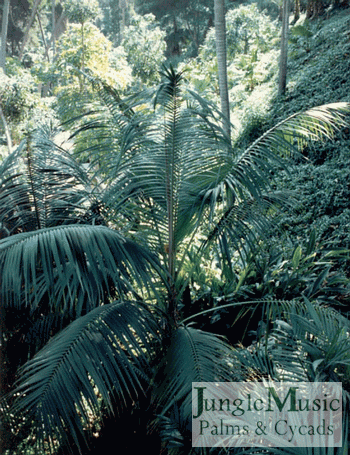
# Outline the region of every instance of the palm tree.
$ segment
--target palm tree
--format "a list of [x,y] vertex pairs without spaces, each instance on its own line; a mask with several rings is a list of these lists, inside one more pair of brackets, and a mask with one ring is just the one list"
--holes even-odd
[[215,32],[216,52],[218,64],[218,71],[219,89],[221,101],[221,109],[224,116],[223,123],[225,132],[229,138],[230,136],[230,113],[228,89],[227,74],[227,62],[226,39],[225,10],[225,0],[214,0],[214,16]]
[[290,4],[289,0],[283,0],[282,17],[282,26],[281,45],[281,49],[279,69],[279,86],[278,90],[279,94],[285,94],[287,75],[287,71],[288,49],[288,40],[289,22],[290,8]]
[[[4,2],[2,14],[1,42],[0,53],[0,67],[4,74],[6,73],[6,51],[7,41],[8,25],[8,21],[10,10],[10,0],[5,0]],[[12,149],[12,142],[9,128],[1,105],[3,103],[0,96],[0,116],[5,132],[6,140],[8,145],[9,153],[11,153]]]
[[307,140],[330,136],[342,119],[342,111],[349,109],[346,104],[330,105],[292,116],[266,133],[246,150],[234,150],[220,125],[221,114],[216,108],[193,92],[182,92],[182,75],[170,69],[163,72],[164,82],[155,90],[141,93],[124,100],[110,87],[97,82],[97,88],[105,107],[91,114],[72,139],[87,141],[86,132],[94,132],[94,140],[83,155],[89,155],[89,171],[75,161],[71,154],[54,145],[52,131],[46,132],[46,139],[27,141],[3,163],[0,174],[3,178],[0,199],[2,225],[9,236],[0,241],[1,297],[6,319],[10,312],[25,309],[33,321],[32,334],[47,333],[48,343],[35,347],[28,355],[29,360],[20,368],[16,386],[7,401],[16,420],[10,424],[18,429],[28,423],[38,447],[53,452],[59,447],[76,446],[82,448],[85,439],[101,425],[101,417],[109,412],[135,411],[138,402],[145,396],[150,416],[165,445],[176,443],[186,450],[186,441],[180,436],[190,431],[192,382],[226,381],[232,379],[232,349],[222,338],[182,323],[181,311],[192,276],[184,267],[190,247],[198,262],[214,241],[218,240],[222,256],[228,262],[233,251],[247,249],[267,225],[266,211],[285,200],[270,189],[270,172],[283,164],[283,156]]

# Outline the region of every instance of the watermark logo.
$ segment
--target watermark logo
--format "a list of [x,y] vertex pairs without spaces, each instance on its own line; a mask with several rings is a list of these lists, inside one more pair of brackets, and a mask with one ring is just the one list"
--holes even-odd
[[228,383],[192,383],[192,447],[342,447],[342,388],[341,383],[320,383],[300,382],[294,383],[268,382]]

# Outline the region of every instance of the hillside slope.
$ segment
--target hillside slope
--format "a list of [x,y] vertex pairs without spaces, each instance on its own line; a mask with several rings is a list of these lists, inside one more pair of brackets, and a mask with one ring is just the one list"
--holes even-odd
[[[338,101],[350,101],[350,9],[338,12],[328,19],[323,18],[310,22],[299,22],[296,27],[291,28],[291,40],[289,49],[288,82],[286,96],[274,107],[273,111],[275,118],[283,102],[283,116],[293,113],[297,110],[304,109],[318,105]],[[299,36],[303,34],[310,36]]]
[[[294,211],[289,211],[280,218],[278,237],[290,238],[292,242],[306,242],[312,230],[316,231],[317,239],[327,247],[350,248],[350,131],[346,126],[338,132],[333,141],[314,144],[303,151],[306,160],[297,160],[292,167],[290,175],[281,172],[278,178],[278,187],[283,186],[286,190],[295,192],[298,201]],[[304,24],[299,21],[299,33],[293,36],[292,30],[289,52],[288,84],[286,94],[281,97],[276,96],[272,99],[269,114],[262,122],[264,129],[268,128],[289,115],[319,105],[341,101],[350,102],[350,9],[338,12],[329,18],[324,18]]]

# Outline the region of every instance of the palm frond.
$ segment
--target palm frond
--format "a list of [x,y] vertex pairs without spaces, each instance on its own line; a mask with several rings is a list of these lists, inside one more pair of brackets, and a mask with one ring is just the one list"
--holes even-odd
[[345,116],[350,110],[350,103],[340,102],[319,106],[306,111],[294,114],[283,120],[265,133],[259,138],[242,154],[241,159],[245,159],[249,155],[253,157],[258,155],[263,156],[270,150],[279,155],[275,157],[288,155],[301,149],[311,140],[331,139],[336,130],[347,124]]
[[271,212],[276,210],[282,206],[293,205],[293,199],[288,195],[282,192],[272,192],[265,194],[261,194],[258,199],[248,198],[242,201],[237,201],[230,206],[223,214],[218,221],[209,223],[212,227],[202,247],[203,248],[213,241],[218,241],[222,257],[228,259],[232,256],[232,249],[246,255],[257,243],[258,238],[268,234],[272,226],[272,221],[269,216]]
[[234,380],[237,382],[256,381],[260,381],[264,378],[268,378],[276,381],[280,379],[275,365],[269,352],[264,349],[259,349],[255,346],[247,348],[242,347],[233,349],[232,362],[233,366]]
[[18,382],[13,394],[15,398],[12,412],[21,413],[33,420],[33,429],[36,441],[41,450],[47,442],[53,449],[55,440],[64,441],[66,431],[72,436],[78,445],[84,433],[100,416],[102,401],[112,413],[112,402],[119,402],[120,408],[136,399],[138,395],[143,393],[148,383],[149,373],[147,356],[153,349],[153,344],[157,338],[158,329],[153,315],[143,305],[136,302],[122,302],[102,306],[79,318],[57,335],[32,359],[21,369]]
[[[112,89],[104,84],[100,86],[99,93],[110,115],[100,120],[104,127],[101,139],[95,150],[97,160],[103,150],[107,157],[108,174],[113,187],[127,185],[130,189],[129,196],[142,194],[143,198],[152,199],[163,211],[164,226],[167,226],[167,201],[169,201],[169,194],[173,194],[174,216],[177,230],[186,226],[186,220],[191,219],[198,209],[198,193],[208,189],[208,185],[212,185],[213,179],[221,178],[222,159],[227,152],[227,144],[222,137],[220,127],[215,128],[215,123],[209,121],[209,108],[205,115],[203,109],[197,111],[194,106],[187,108],[181,93],[181,76],[173,72],[166,75],[167,77],[154,96],[155,112],[150,110],[151,93],[142,93],[121,102],[119,96],[116,97]],[[91,124],[88,120],[80,132],[96,126],[96,119],[92,117]],[[181,210],[181,221],[176,213]],[[117,203],[115,195],[112,200]],[[130,106],[127,110],[125,104]]]
[[349,336],[350,326],[349,320],[336,311],[332,308],[323,306],[317,303],[312,303],[305,297],[305,306],[297,307],[289,314],[295,336],[300,340],[301,345],[312,363],[313,373],[321,381],[335,380],[337,378],[336,369],[339,374],[344,368],[349,368],[350,364],[350,340]]
[[287,162],[284,158],[301,150],[309,141],[316,140],[329,139],[333,137],[335,131],[346,124],[345,114],[349,113],[350,109],[349,103],[335,103],[317,107],[307,111],[294,114],[271,128],[246,149],[232,154],[231,168],[227,177],[235,198],[243,198],[247,191],[251,196],[258,198],[262,193],[270,188],[271,174],[282,168],[287,169]]
[[232,366],[229,360],[232,352],[230,346],[219,336],[190,327],[180,327],[173,330],[168,347],[165,354],[164,359],[159,366],[155,380],[154,404],[156,407],[161,406],[162,414],[167,412],[176,403],[184,407],[184,415],[187,421],[191,415],[191,400],[192,382],[230,381],[233,377]]
[[11,236],[0,241],[0,271],[2,278],[0,286],[0,293],[3,305],[20,307],[29,304],[33,310],[40,305],[52,307],[73,313],[78,316],[114,296],[121,296],[134,291],[133,284],[137,284],[140,289],[151,286],[152,267],[157,265],[155,257],[143,248],[124,238],[117,232],[103,226],[77,225],[65,225]]
[[269,360],[273,366],[274,380],[285,381],[315,381],[323,382],[332,381],[339,382],[344,379],[342,374],[350,364],[350,358],[349,321],[337,311],[330,307],[321,306],[318,302],[311,302],[304,298],[304,300],[297,301],[283,302],[283,308],[278,309],[275,302],[269,302],[264,311],[274,326],[260,336],[259,341],[247,349],[239,349],[235,351],[235,355],[241,370],[245,371],[247,367],[257,371],[263,371],[257,360],[261,355],[268,356]]
[[[343,411],[342,426],[342,447],[336,447],[331,446],[327,447],[302,447],[298,446],[292,447],[269,447],[267,452],[271,455],[348,455],[349,437],[349,421],[348,412]],[[253,448],[244,448],[234,453],[238,455],[266,455],[266,448],[262,448],[260,449],[255,447]],[[344,399],[343,409],[348,409],[349,404],[348,399]],[[224,450],[218,454],[223,455],[228,452]]]
[[[15,151],[1,164],[0,173],[0,223],[11,234],[33,230],[67,223],[88,222],[87,215],[93,203],[91,194],[89,177],[82,165],[77,162],[70,154],[55,143],[61,132],[58,128],[50,124],[43,124],[29,137],[25,139]],[[91,211],[89,219],[94,217]]]

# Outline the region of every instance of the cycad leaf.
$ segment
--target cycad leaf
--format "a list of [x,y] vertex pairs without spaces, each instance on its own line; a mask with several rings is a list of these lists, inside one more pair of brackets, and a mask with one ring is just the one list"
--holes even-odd
[[38,445],[42,448],[45,442],[53,446],[55,439],[64,440],[66,431],[73,437],[78,445],[84,431],[100,414],[102,400],[112,412],[112,396],[122,407],[143,392],[144,385],[148,383],[147,352],[151,352],[154,341],[157,336],[157,326],[153,315],[142,304],[127,302],[109,304],[95,309],[75,321],[57,335],[31,360],[21,369],[18,384],[13,393],[15,400],[12,411],[24,414],[33,420],[35,438]]

